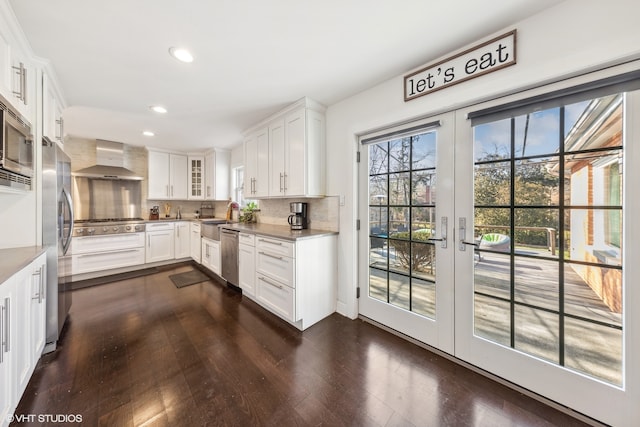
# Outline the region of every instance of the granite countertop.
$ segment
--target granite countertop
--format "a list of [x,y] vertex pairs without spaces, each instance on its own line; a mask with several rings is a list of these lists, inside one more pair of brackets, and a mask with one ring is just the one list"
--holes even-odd
[[38,246],[31,246],[27,247],[22,247],[6,249],[0,249],[0,285],[12,276],[27,266],[40,255],[46,251],[46,247]]
[[332,231],[311,229],[299,230],[291,230],[289,226],[255,223],[250,224],[238,223],[231,224],[224,224],[220,226],[221,228],[262,235],[270,237],[293,241],[304,239],[322,237],[334,235],[338,235],[340,233]]
[[182,221],[195,222],[218,221],[224,222],[227,219],[221,218],[196,218],[192,217],[186,218],[184,217],[180,219],[173,217],[168,218],[162,217],[157,220],[148,220],[150,219],[145,220],[145,223],[169,222],[175,222]]

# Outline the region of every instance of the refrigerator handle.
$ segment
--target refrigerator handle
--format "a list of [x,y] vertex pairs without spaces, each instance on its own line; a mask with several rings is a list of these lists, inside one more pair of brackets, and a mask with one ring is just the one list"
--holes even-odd
[[63,255],[66,255],[70,245],[73,231],[74,223],[74,215],[72,203],[69,193],[63,187],[62,192],[65,197],[65,201],[67,204],[69,211],[69,218],[70,220],[67,237],[66,235],[63,245]]

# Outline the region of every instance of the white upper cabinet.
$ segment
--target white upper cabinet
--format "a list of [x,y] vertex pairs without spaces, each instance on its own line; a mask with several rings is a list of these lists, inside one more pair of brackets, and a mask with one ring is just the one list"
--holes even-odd
[[148,199],[155,200],[226,200],[229,196],[229,176],[230,154],[228,150],[212,151],[201,154],[192,153],[184,154],[161,151],[148,148]]
[[61,98],[56,89],[56,87],[46,72],[42,72],[42,79],[43,106],[42,129],[43,136],[53,141],[63,145],[64,127],[64,121],[62,116],[63,106]]
[[316,111],[304,108],[300,108],[285,118],[285,196],[325,196],[326,168],[325,125],[324,115]]
[[10,30],[16,26],[6,21],[6,17],[0,14],[0,94],[8,100],[15,109],[33,125],[35,125],[36,97],[37,86],[36,81],[36,70],[29,55],[28,44],[26,40],[19,42],[21,35],[17,36]]
[[216,150],[207,152],[205,156],[205,184],[204,189],[205,199],[210,200],[227,200],[229,196],[230,156],[230,152],[226,150]]
[[276,115],[264,123],[265,127],[250,131],[244,141],[245,169],[245,197],[250,198],[281,197],[320,197],[326,194],[326,153],[324,108],[306,97]]
[[278,119],[271,123],[269,127],[269,196],[284,196],[286,193],[286,181],[285,158],[285,132],[284,119]]
[[244,146],[244,191],[245,197],[249,199],[267,197],[269,193],[269,128],[265,127],[251,134],[245,139]]
[[171,200],[169,199],[186,200],[188,197],[188,157],[184,155],[152,150],[148,149],[148,198],[150,199]]
[[204,185],[205,187],[205,160],[204,156],[190,156],[188,158],[189,173],[188,186],[188,200],[203,200],[205,197]]

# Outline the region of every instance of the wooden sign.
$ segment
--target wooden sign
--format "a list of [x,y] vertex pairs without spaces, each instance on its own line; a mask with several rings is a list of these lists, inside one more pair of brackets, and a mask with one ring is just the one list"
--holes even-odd
[[404,77],[404,98],[405,102],[465,81],[516,64],[516,59],[516,29],[437,63],[427,66]]

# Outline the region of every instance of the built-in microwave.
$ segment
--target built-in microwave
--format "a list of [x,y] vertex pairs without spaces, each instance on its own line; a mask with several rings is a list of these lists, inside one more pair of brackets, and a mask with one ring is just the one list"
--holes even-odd
[[0,109],[2,129],[2,142],[0,145],[0,168],[12,172],[31,178],[33,174],[34,148],[33,136],[31,132],[30,124],[22,118],[22,116],[11,109],[4,99],[0,99]]

